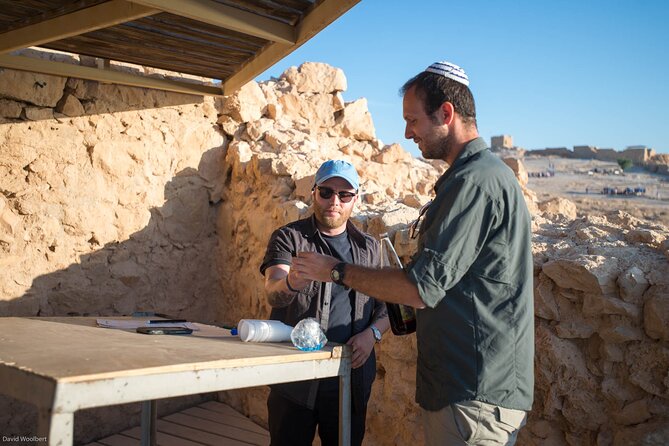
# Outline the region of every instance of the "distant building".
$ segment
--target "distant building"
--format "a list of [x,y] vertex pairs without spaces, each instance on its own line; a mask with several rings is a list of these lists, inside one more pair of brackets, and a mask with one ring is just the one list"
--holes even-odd
[[512,136],[508,135],[501,135],[499,136],[495,136],[491,137],[491,149],[495,150],[496,149],[513,149],[513,140]]
[[628,159],[632,161],[638,165],[642,165],[650,161],[651,158],[655,156],[655,150],[642,145],[638,145],[636,146],[628,146],[625,150],[621,152],[620,158]]
[[598,150],[597,147],[593,146],[583,145],[573,147],[574,157],[580,159],[596,159]]
[[598,160],[612,162],[617,162],[618,159],[621,158],[621,154],[614,149],[610,148],[602,148],[598,150],[596,159]]

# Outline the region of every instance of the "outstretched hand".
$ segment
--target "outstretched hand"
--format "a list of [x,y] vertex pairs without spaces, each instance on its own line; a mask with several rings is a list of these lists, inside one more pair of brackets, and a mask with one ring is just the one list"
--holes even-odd
[[295,274],[297,279],[324,282],[331,282],[330,272],[336,264],[340,262],[337,258],[313,252],[298,252],[297,257],[293,257],[292,262],[291,273]]

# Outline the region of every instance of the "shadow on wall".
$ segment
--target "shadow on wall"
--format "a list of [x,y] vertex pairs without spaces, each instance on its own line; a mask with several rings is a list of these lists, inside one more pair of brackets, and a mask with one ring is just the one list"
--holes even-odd
[[[7,301],[0,301],[0,316],[95,316],[130,315],[136,311],[154,311],[201,321],[212,321],[212,307],[221,296],[219,273],[216,222],[218,203],[212,202],[210,185],[194,168],[188,168],[181,171],[165,185],[164,194],[166,200],[163,206],[150,209],[151,217],[147,225],[124,241],[108,243],[93,252],[79,256],[80,261],[55,272],[35,277],[29,289],[23,296]],[[212,149],[204,154],[201,164],[213,161],[220,156],[222,149]],[[62,248],[54,242],[44,254],[48,258]],[[99,244],[94,236],[87,242],[92,246]]]
[[[149,221],[142,229],[133,233],[125,240],[101,245],[94,236],[77,246],[89,247],[95,251],[76,256],[77,243],[56,240],[36,249],[33,256],[42,258],[42,267],[52,258],[58,264],[59,251],[75,249],[67,255],[78,260],[59,270],[34,277],[29,288],[22,296],[0,302],[0,316],[106,316],[129,315],[136,311],[153,311],[204,322],[213,322],[216,318],[217,303],[223,298],[220,283],[219,244],[216,223],[220,205],[220,182],[216,170],[220,168],[224,147],[216,147],[203,153],[197,169],[185,167],[164,185],[164,205],[143,211],[150,212]],[[75,413],[75,438],[77,443],[84,443],[139,424],[140,403],[125,405],[85,410]],[[37,411],[31,404],[0,396],[0,432],[9,435],[27,435],[34,432],[37,425]],[[212,394],[161,400],[159,414],[171,413],[213,398]]]
[[[0,69],[0,98],[4,97],[18,102],[11,104],[7,103],[0,106],[1,118],[15,122],[23,120],[35,121],[97,115],[104,113],[124,112],[142,110],[159,107],[171,107],[204,102],[202,96],[173,93],[161,90],[149,90],[138,87],[131,87],[73,78],[67,78],[39,73],[25,72],[8,69]],[[84,56],[76,57],[72,55],[32,49],[21,50],[16,53],[27,57],[85,66],[96,66],[95,58]],[[138,75],[156,76],[160,78],[171,78],[166,74],[158,75],[158,71],[142,67],[114,65],[113,70]],[[201,84],[201,80],[176,77],[180,81]]]

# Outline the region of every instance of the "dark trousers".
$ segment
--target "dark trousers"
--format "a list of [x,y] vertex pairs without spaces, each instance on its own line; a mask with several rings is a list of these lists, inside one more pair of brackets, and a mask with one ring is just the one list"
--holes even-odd
[[[318,394],[315,407],[311,409],[293,402],[272,389],[267,401],[268,411],[268,421],[271,440],[270,446],[311,446],[314,439],[317,425],[322,446],[338,446],[339,420],[339,398],[338,389],[320,389],[325,386],[319,386]],[[351,413],[351,446],[360,446],[364,437],[366,412],[366,403],[362,411],[357,411],[353,407]]]

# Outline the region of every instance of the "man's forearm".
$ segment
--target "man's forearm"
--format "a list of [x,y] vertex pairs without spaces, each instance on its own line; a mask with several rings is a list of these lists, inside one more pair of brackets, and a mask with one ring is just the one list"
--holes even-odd
[[275,273],[273,277],[269,277],[266,281],[265,286],[265,291],[269,305],[276,308],[288,306],[294,299],[297,293],[294,292],[288,289],[286,281],[286,276],[281,277],[279,273]]
[[344,277],[344,284],[367,295],[386,302],[403,304],[417,308],[424,308],[425,304],[421,299],[416,286],[407,276],[403,270],[396,268],[384,268],[382,269],[370,268],[352,264],[347,264]]
[[278,308],[288,306],[292,302],[294,298],[296,293],[290,291],[286,292],[282,291],[271,291],[267,293],[267,298],[270,306]]

